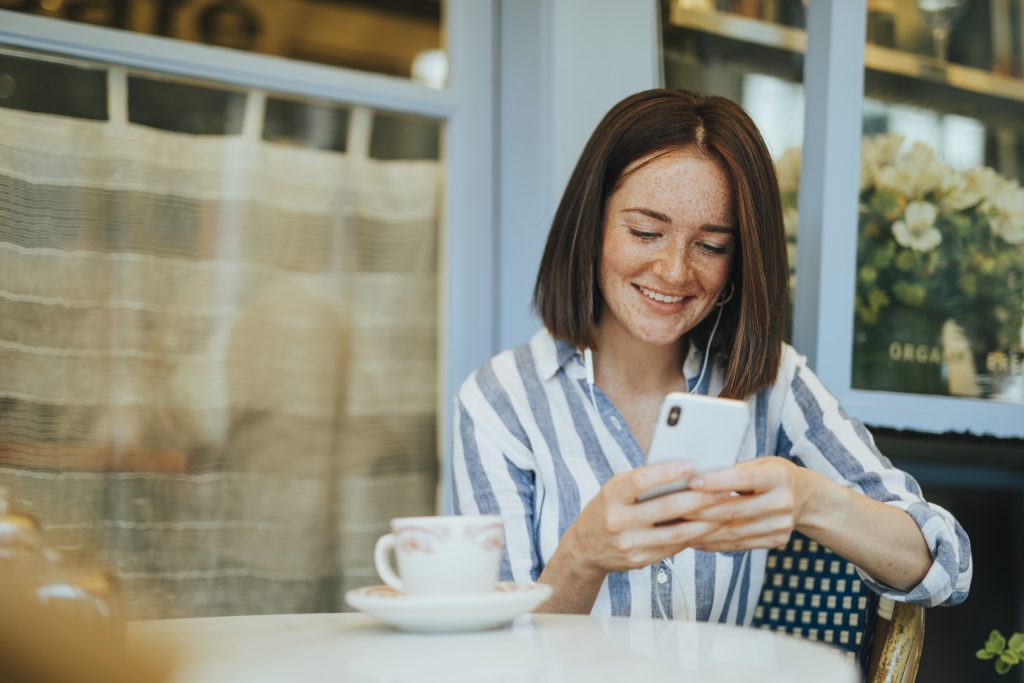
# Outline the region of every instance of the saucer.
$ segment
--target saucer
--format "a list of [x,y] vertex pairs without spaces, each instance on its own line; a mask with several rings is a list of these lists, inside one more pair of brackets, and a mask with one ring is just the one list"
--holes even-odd
[[495,592],[466,595],[428,596],[407,596],[387,586],[376,586],[351,590],[346,593],[346,602],[352,607],[401,630],[417,632],[447,632],[480,630],[495,628],[509,623],[516,617],[532,610],[551,596],[552,588],[545,584],[522,584],[503,582],[497,584]]

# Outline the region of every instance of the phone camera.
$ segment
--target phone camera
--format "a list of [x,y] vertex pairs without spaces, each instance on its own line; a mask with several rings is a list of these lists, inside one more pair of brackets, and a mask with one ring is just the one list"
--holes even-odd
[[678,423],[681,412],[681,408],[678,406],[673,406],[670,410],[668,414],[667,422],[669,426],[674,426]]

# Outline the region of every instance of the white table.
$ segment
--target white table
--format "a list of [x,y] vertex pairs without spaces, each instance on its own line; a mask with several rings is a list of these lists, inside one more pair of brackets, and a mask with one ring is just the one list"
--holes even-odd
[[344,683],[496,682],[620,683],[636,681],[655,683],[709,681],[803,683],[855,683],[860,680],[856,666],[846,657],[826,646],[760,630],[701,623],[653,620],[642,618],[602,618],[560,615],[525,615],[507,627],[491,631],[457,634],[413,634],[398,632],[362,614],[313,614],[206,618],[137,622],[129,625],[129,640],[139,643],[153,638],[173,640],[182,661],[174,683],[281,683],[294,681]]

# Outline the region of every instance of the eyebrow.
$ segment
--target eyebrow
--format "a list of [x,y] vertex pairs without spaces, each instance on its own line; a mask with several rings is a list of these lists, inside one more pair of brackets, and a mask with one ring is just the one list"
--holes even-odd
[[671,219],[665,214],[649,209],[636,207],[638,208],[628,208],[621,211],[623,213],[633,212],[642,214],[660,222],[671,223]]
[[[666,215],[660,212],[650,209],[641,207],[633,207],[620,210],[622,214],[632,212],[641,214],[663,223],[671,224],[671,219]],[[706,224],[701,226],[702,231],[716,233],[723,233],[733,235],[737,234],[738,231],[736,227],[713,224]]]

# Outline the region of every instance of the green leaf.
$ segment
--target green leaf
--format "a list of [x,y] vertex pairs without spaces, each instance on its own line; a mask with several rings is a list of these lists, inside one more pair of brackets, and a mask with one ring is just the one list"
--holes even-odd
[[985,649],[996,654],[1000,653],[1006,648],[1006,640],[998,630],[992,630],[986,643]]
[[981,649],[976,652],[976,657],[981,660],[989,660],[995,658],[995,653],[989,651],[985,649]]
[[1011,669],[1011,665],[1001,660],[997,660],[995,663],[995,669],[997,673],[1002,674],[1006,673]]
[[999,656],[1001,660],[1006,662],[1011,665],[1017,665],[1020,661],[1020,657],[1014,652],[1010,650],[1004,650]]
[[1024,633],[1016,632],[1008,639],[1008,648],[1014,651],[1024,659]]
[[903,210],[905,205],[905,201],[893,192],[888,190],[877,190],[869,203],[870,209],[883,215],[887,221],[891,221],[899,217]]

